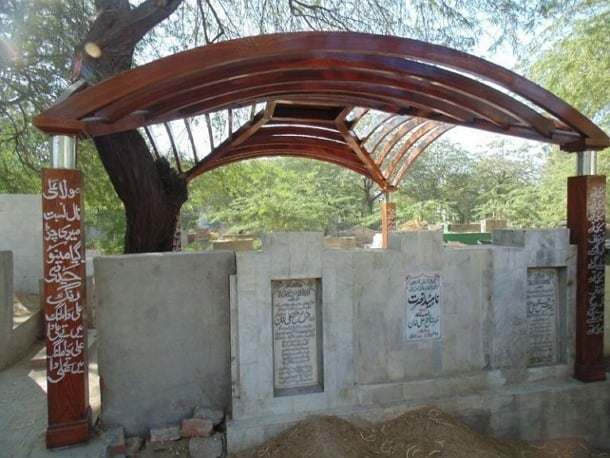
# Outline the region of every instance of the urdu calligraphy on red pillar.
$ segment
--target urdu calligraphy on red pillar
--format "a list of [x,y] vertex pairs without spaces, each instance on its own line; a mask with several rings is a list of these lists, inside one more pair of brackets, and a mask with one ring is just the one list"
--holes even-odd
[[47,169],[44,177],[43,202],[43,244],[44,248],[45,320],[47,343],[47,379],[49,384],[56,384],[71,374],[84,374],[86,369],[86,336],[84,320],[84,252],[82,244],[81,193],[79,183],[69,179],[59,170],[55,175]]
[[605,194],[605,186],[592,186],[589,195],[589,200],[587,204],[587,220],[588,226],[586,236],[586,253],[588,257],[587,267],[589,272],[588,281],[588,298],[586,312],[586,335],[603,335],[604,329],[604,308],[605,278],[604,274],[605,264],[605,243],[606,239],[605,218],[605,207],[606,203]]

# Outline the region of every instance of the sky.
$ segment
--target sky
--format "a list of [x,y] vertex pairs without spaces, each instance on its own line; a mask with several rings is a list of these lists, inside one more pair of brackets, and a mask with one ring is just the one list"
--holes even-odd
[[[470,128],[456,127],[441,137],[442,138],[457,143],[469,151],[476,153],[484,154],[493,149],[492,143],[497,144],[503,140],[508,149],[516,150],[527,147],[533,151],[540,150],[542,155],[542,149],[546,146],[541,143],[487,132]],[[514,69],[518,62],[517,56],[515,56],[509,46],[505,46],[493,52],[489,51],[493,38],[494,30],[488,30],[487,33],[481,36],[481,40],[476,49],[471,54],[478,56],[509,69]],[[207,131],[199,133],[201,140],[207,143]],[[176,136],[186,139],[186,134],[182,135],[178,134],[181,126],[177,125]],[[166,150],[165,142],[160,138],[161,148]],[[190,145],[184,145],[190,151]],[[240,127],[236,124],[234,128]],[[194,130],[203,130],[200,128]]]
[[[443,139],[457,143],[469,151],[475,153],[484,154],[493,150],[492,143],[504,142],[507,149],[517,150],[527,148],[531,150],[532,154],[543,157],[546,144],[539,142],[506,135],[498,134],[470,128],[458,126],[442,136]],[[491,38],[489,34],[482,37],[477,49],[471,52],[471,54],[521,74],[517,67],[519,63],[518,58],[512,51],[509,46],[505,45],[498,49],[492,52],[488,51],[491,45]],[[522,36],[522,41],[527,42],[526,36]]]

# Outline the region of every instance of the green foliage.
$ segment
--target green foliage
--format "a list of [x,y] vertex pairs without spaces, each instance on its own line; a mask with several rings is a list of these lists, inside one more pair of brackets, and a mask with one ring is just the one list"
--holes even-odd
[[505,219],[516,225],[532,225],[536,213],[531,211],[526,214],[534,218],[526,221],[522,216],[514,222],[520,212],[519,203],[527,199],[527,193],[531,192],[540,175],[540,161],[535,152],[527,150],[515,151],[502,142],[490,145],[491,151],[486,154],[475,155],[456,145],[443,141],[439,141],[428,149],[418,160],[406,177],[396,198],[399,222],[405,222],[411,220],[433,223],[451,222],[458,223],[469,223],[486,218]]
[[580,0],[574,9],[566,11],[565,20],[552,26],[544,36],[548,39],[548,35],[555,36],[558,27],[564,35],[552,41],[552,46],[540,46],[541,51],[533,54],[536,59],[529,69],[531,76],[545,87],[574,106],[606,129],[610,126],[610,3],[604,0]]
[[477,191],[471,180],[474,163],[473,157],[460,147],[443,141],[439,141],[425,152],[414,164],[412,168],[407,174],[396,197],[397,207],[404,207],[397,216],[402,220],[424,220],[430,222],[442,222],[443,220],[457,222],[467,222],[471,218],[472,210]]
[[566,221],[567,213],[567,177],[575,175],[576,165],[575,156],[554,149],[549,156],[544,168],[542,177],[540,183],[537,187],[533,197],[540,216],[540,220],[542,224],[537,227],[554,227]]
[[48,161],[47,140],[31,124],[31,117],[47,108],[69,84],[71,57],[76,43],[85,32],[88,26],[86,18],[90,13],[84,9],[91,3],[78,0],[43,2],[31,0],[4,0],[0,6],[0,155],[0,164],[23,177],[24,182],[30,181]]
[[186,220],[193,222],[199,219],[191,216],[199,212],[208,222],[229,225],[231,232],[293,231],[298,230],[319,231],[327,233],[357,224],[366,212],[364,188],[357,185],[363,179],[353,173],[325,163],[293,158],[271,158],[234,164],[206,173],[191,184],[190,193],[191,197],[183,214],[191,215]]
[[[531,199],[531,192],[537,187],[537,183],[540,176],[542,163],[539,150],[526,147],[515,150],[507,146],[505,141],[500,141],[490,146],[491,152],[478,160],[474,170],[474,176],[484,178],[479,180],[480,190],[476,198],[475,216],[479,219],[502,219],[510,222],[514,227],[538,227],[540,223],[535,207]],[[529,207],[529,210],[520,206]]]
[[33,167],[29,167],[21,161],[16,151],[10,149],[8,143],[0,144],[0,193],[13,194],[28,194],[39,193],[41,189],[41,179],[39,170]]
[[[397,218],[399,225],[409,221],[468,223],[487,218],[506,219],[512,227],[554,227],[565,221],[567,177],[574,174],[574,156],[562,152],[526,147],[515,149],[503,142],[492,144],[488,154],[473,154],[458,146],[442,141],[421,156],[407,175],[400,190],[392,195],[397,205]],[[191,184],[191,197],[182,214],[184,229],[193,229],[201,215],[211,224],[228,226],[231,233],[241,231],[255,233],[269,231],[311,230],[334,234],[358,224],[379,230],[381,221],[379,189],[359,176],[325,163],[289,158],[276,158],[238,163],[205,174]]]
[[[514,49],[543,23],[551,24],[528,53],[519,53],[537,60],[531,67],[531,77],[584,112],[604,128],[610,127],[610,40],[609,36],[610,6],[605,0],[474,0],[467,2],[428,0],[368,0],[349,2],[343,0],[289,1],[247,0],[209,1],[186,0],[173,15],[145,37],[138,47],[138,63],[195,46],[245,35],[302,30],[350,30],[389,34],[425,40],[469,51],[483,43],[492,48],[508,43]],[[350,172],[325,163],[283,158],[239,163],[209,172],[190,184],[190,199],[182,210],[183,227],[193,229],[202,214],[213,223],[230,225],[233,231],[312,230],[334,233],[357,223],[378,229],[380,222],[380,191],[374,183]],[[43,2],[32,0],[5,0],[0,6],[0,192],[40,192],[40,169],[49,162],[47,139],[31,126],[31,116],[47,108],[69,84],[73,50],[85,35],[94,9],[92,1],[70,0]],[[489,157],[480,157],[439,141],[417,161],[395,196],[399,221],[416,220],[466,222],[488,217],[506,218],[516,227],[550,227],[565,220],[566,178],[574,172],[574,155],[548,151],[543,165],[526,151],[508,151],[503,144],[491,145]],[[124,211],[90,142],[79,142],[79,163],[85,174],[85,212],[89,235],[87,247],[120,253],[123,241]],[[602,154],[599,160],[600,174],[610,172],[610,161]]]
[[[610,4],[605,0],[579,0],[571,8],[567,8],[561,20],[552,23],[531,46],[531,58],[525,61],[530,77],[592,119],[606,132],[610,132],[610,34]],[[536,191],[536,201],[541,220],[550,226],[566,220],[566,183],[567,177],[575,174],[576,164],[575,155],[555,151],[548,159],[541,182]],[[610,172],[610,161],[607,149],[598,153],[598,174],[607,176]],[[606,214],[610,214],[610,188],[608,189]]]

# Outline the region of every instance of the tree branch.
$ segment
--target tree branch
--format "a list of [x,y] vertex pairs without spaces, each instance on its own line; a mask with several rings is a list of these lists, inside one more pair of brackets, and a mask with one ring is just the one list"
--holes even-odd
[[225,34],[225,30],[223,25],[216,10],[213,6],[209,0],[204,1],[210,10],[219,29],[218,33],[210,40],[208,28],[205,18],[205,12],[203,7],[202,0],[197,0],[197,4],[200,12],[202,16],[203,22],[204,33],[206,44],[210,44],[216,42],[219,38]]
[[91,84],[131,68],[134,48],[147,32],[174,12],[184,0],[147,0],[132,10],[127,0],[97,0],[96,5],[98,11],[94,21],[88,33],[76,51],[74,75],[84,79]]

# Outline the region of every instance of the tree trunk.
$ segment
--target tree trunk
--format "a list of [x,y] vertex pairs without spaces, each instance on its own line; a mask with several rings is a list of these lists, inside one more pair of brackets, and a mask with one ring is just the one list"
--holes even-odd
[[[134,130],[95,138],[94,142],[102,162],[120,199],[124,204],[126,216],[125,253],[168,251],[173,249],[174,235],[181,205],[188,199],[186,178],[171,168],[165,159],[154,160],[146,143],[138,131]],[[98,12],[89,32],[77,50],[75,56],[74,76],[92,84],[131,68],[133,51],[139,40],[150,30],[174,11],[183,0],[147,0],[132,10],[127,0],[96,0],[96,7]]]
[[187,199],[187,186],[185,177],[171,168],[165,158],[154,161],[142,136],[136,130],[94,138],[100,157],[108,173],[117,194],[124,203],[126,215],[126,228],[124,253],[135,253],[169,251],[173,249],[174,236],[181,206]]
[[363,216],[368,216],[373,214],[374,206],[375,202],[378,198],[379,194],[374,193],[374,189],[375,183],[371,179],[367,178],[363,178],[362,185],[363,193]]

